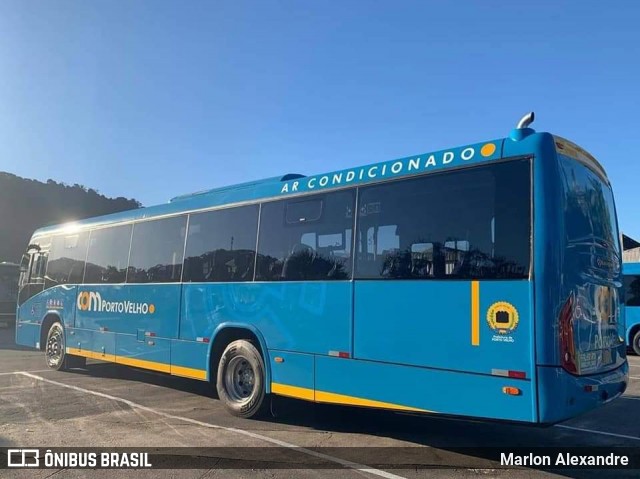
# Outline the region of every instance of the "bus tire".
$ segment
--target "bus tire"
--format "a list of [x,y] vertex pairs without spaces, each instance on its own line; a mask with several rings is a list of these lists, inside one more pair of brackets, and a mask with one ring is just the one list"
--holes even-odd
[[228,344],[221,356],[218,366],[216,384],[218,395],[227,410],[233,415],[245,418],[257,417],[264,413],[268,403],[265,391],[265,368],[263,359],[260,353],[252,343],[246,340],[236,340]]
[[51,324],[46,338],[46,342],[44,346],[45,357],[45,361],[48,367],[55,370],[62,370],[66,369],[66,361],[67,357],[65,347],[64,331],[60,322],[56,321]]
[[635,334],[633,338],[632,345],[633,350],[636,355],[640,355],[640,328]]
[[86,365],[86,358],[78,356],[68,355],[66,351],[64,336],[64,331],[60,322],[56,321],[51,324],[48,332],[44,349],[45,353],[45,361],[48,367],[55,370],[67,370],[73,368],[84,368]]

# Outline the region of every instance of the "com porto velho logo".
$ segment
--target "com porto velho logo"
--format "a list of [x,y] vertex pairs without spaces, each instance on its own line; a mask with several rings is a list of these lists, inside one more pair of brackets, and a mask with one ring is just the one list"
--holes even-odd
[[155,305],[151,303],[127,301],[110,301],[102,297],[99,292],[85,291],[78,294],[77,303],[78,310],[85,312],[99,312],[110,313],[131,314],[146,315],[155,313]]

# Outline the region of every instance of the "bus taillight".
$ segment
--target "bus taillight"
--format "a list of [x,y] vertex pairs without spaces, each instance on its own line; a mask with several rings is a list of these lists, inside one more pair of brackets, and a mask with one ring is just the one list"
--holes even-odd
[[577,373],[577,369],[575,361],[575,346],[573,332],[573,305],[574,299],[573,294],[571,294],[560,311],[559,320],[560,348],[562,367],[570,373]]

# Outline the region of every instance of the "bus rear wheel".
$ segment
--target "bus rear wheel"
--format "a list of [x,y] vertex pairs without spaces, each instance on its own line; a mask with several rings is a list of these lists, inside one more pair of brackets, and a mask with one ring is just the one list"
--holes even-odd
[[86,362],[86,358],[67,355],[65,346],[64,331],[60,322],[55,322],[51,324],[48,332],[44,350],[45,350],[45,360],[48,367],[55,370],[66,370],[72,368],[80,368],[85,366]]
[[246,340],[236,340],[227,345],[219,360],[216,382],[216,387],[219,397],[228,411],[235,416],[246,418],[257,417],[264,413],[268,402],[266,398],[265,387],[265,368],[263,359],[260,353],[252,343]]
[[636,355],[640,355],[640,330],[638,330],[635,334],[633,338],[632,345],[633,350]]

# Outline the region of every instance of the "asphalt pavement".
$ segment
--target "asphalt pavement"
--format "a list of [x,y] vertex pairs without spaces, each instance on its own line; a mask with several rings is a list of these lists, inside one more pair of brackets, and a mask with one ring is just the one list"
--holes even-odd
[[[321,405],[283,398],[273,398],[269,417],[259,420],[247,420],[230,416],[217,399],[214,388],[207,383],[99,362],[90,362],[86,368],[63,373],[47,370],[42,352],[16,346],[13,339],[14,330],[0,328],[0,447],[70,447],[201,448],[208,461],[197,469],[115,470],[57,469],[58,477],[228,477],[232,478],[347,477],[384,477],[388,479],[428,477],[574,477],[578,478],[637,477],[638,471],[604,470],[568,470],[545,472],[529,468],[501,469],[485,457],[480,447],[513,448],[589,446],[640,448],[640,357],[630,356],[630,386],[623,397],[599,409],[556,426],[542,427],[404,414],[370,409]],[[428,468],[376,468],[368,464],[381,464],[380,455],[390,454],[397,458],[417,451]],[[49,478],[56,470],[1,470],[8,477]],[[366,447],[375,452],[369,454],[358,449]]]

